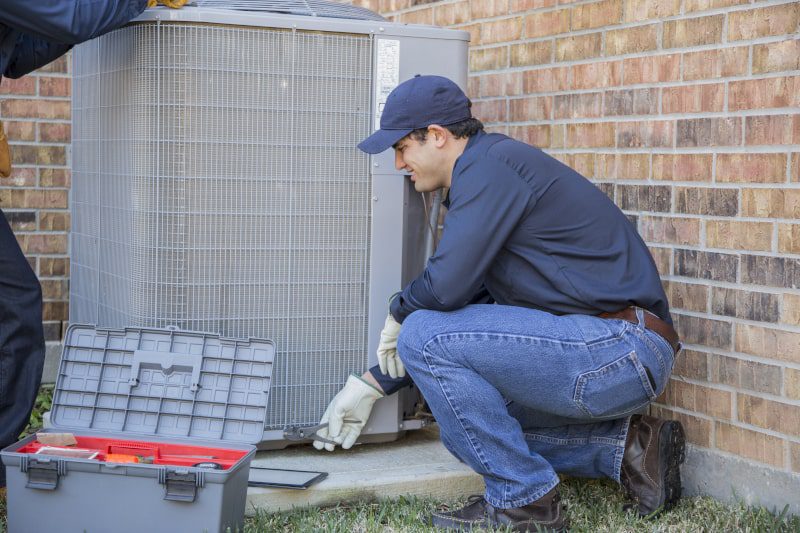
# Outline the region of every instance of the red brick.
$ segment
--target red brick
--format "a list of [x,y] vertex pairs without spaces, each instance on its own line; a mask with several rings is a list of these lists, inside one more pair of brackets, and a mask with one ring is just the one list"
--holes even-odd
[[789,70],[796,70],[800,69],[800,39],[795,38],[790,40],[757,45],[753,46],[753,73],[760,73]]
[[572,9],[572,13],[570,27],[572,31],[597,28],[620,23],[622,10],[621,8],[622,4],[621,0],[602,0],[602,1],[579,5]]
[[715,444],[718,449],[743,457],[771,465],[780,468],[784,467],[783,439],[718,421],[716,423]]
[[66,165],[66,151],[64,146],[42,145],[13,145],[12,143],[11,148],[12,161],[16,164],[25,165]]
[[784,4],[749,10],[733,11],[728,14],[728,40],[732,41],[744,39],[753,39],[761,37],[796,33],[800,20],[800,5],[796,2],[789,2]]
[[567,124],[567,146],[570,148],[583,148],[614,147],[614,125],[611,123],[580,123],[578,124]]
[[20,246],[25,254],[63,254],[67,253],[67,234],[51,234],[29,234],[18,236],[18,240],[20,240]]
[[674,191],[675,203],[674,212],[679,213],[729,217],[738,215],[738,190],[730,188],[710,188],[691,186],[689,187],[676,187]]
[[[680,335],[683,342],[687,344],[696,344],[728,350],[731,348],[731,335],[732,327],[730,322],[680,314],[681,313],[673,313],[673,320],[677,331]],[[676,274],[679,269],[676,263]]]
[[735,146],[741,144],[741,118],[702,118],[698,119],[677,120],[676,142],[678,147],[719,146]]
[[614,87],[620,85],[622,78],[622,61],[610,61],[608,62],[603,62],[575,65],[571,67],[571,87],[574,89],[588,89]]
[[469,64],[471,73],[485,70],[496,70],[508,67],[509,61],[509,49],[506,45],[501,47],[497,47],[482,49],[470,49],[469,54]]
[[610,56],[638,53],[657,49],[657,36],[658,24],[640,26],[616,30],[611,30],[606,32],[605,55]]
[[36,92],[36,77],[32,76],[24,76],[24,77],[17,79],[4,78],[0,86],[0,94],[10,95],[34,95]]
[[527,126],[510,126],[510,136],[515,139],[540,148],[548,148],[551,144],[551,126],[547,125],[542,125],[534,126],[531,125]]
[[63,101],[36,99],[5,99],[0,104],[0,112],[4,117],[23,118],[60,119],[71,119],[70,105],[70,101]]
[[749,52],[747,46],[692,52],[683,54],[683,80],[713,79],[746,75],[749,63]]
[[40,175],[39,179],[41,187],[69,188],[71,183],[70,176],[70,171],[66,169],[42,168],[39,171]]
[[681,0],[626,0],[623,9],[623,22],[637,22],[654,19],[660,19],[680,14]]
[[553,54],[553,43],[550,41],[539,41],[512,45],[510,53],[510,62],[513,67],[546,64],[552,62]]
[[651,56],[638,58],[624,59],[624,84],[654,83],[661,82],[677,81],[680,80],[680,54],[669,54],[671,55]]
[[712,175],[712,156],[709,154],[653,154],[653,179],[658,180],[683,181],[711,181]]
[[594,161],[595,157],[593,153],[577,153],[575,154],[570,154],[570,160],[568,165],[582,175],[586,177],[594,176],[595,174],[594,167],[595,169]]
[[670,267],[670,261],[672,254],[672,248],[663,248],[655,246],[647,246],[655,262],[658,272],[662,275],[669,275],[672,273]]
[[778,77],[762,79],[735,81],[729,83],[729,110],[734,111],[749,109],[754,109],[784,107],[795,107],[800,106],[800,76]]
[[31,121],[8,121],[4,123],[6,135],[10,142],[21,141],[36,141],[36,123]]
[[642,122],[621,122],[616,124],[617,136],[617,146],[621,148],[662,147],[671,147],[673,143],[673,123],[670,121],[644,121]]
[[552,7],[557,4],[557,0],[511,0],[510,7],[510,12],[513,13],[522,12],[534,9]]
[[685,5],[685,12],[688,13],[698,11],[721,8],[741,4],[748,3],[748,0],[686,0]]
[[481,24],[481,43],[485,44],[510,41],[520,39],[522,32],[522,17],[514,17],[516,18],[503,19],[495,21],[488,21]]
[[433,25],[434,21],[434,10],[430,8],[423,9],[406,12],[399,15],[399,21],[403,23],[412,24]]
[[485,75],[480,77],[480,96],[483,97],[509,96],[521,94],[522,90],[522,75],[518,72],[503,72],[501,73]]
[[785,368],[785,375],[784,384],[787,398],[794,400],[800,400],[800,371],[788,368]]
[[506,14],[509,12],[509,0],[470,0],[471,18],[474,19],[488,18]]
[[741,352],[769,359],[797,364],[800,363],[800,345],[797,341],[798,336],[795,332],[744,324],[738,324],[736,329],[735,344],[735,350]]
[[443,26],[450,26],[464,23],[471,20],[470,3],[465,0],[454,3],[434,6],[434,18],[436,25]]
[[713,16],[674,20],[664,22],[663,37],[663,46],[665,49],[670,48],[696,46],[720,43],[721,41],[724,15],[711,15]]
[[39,82],[39,93],[41,96],[64,97],[69,97],[71,94],[71,79],[67,77],[48,77],[42,76],[38,78]]
[[717,154],[716,181],[722,182],[778,183],[786,181],[786,154],[773,153],[764,153],[760,154]]
[[791,467],[794,472],[800,473],[800,443],[796,443],[790,442],[791,456]]
[[670,87],[662,89],[662,114],[679,113],[722,112],[724,103],[724,84],[707,84],[690,86]]
[[791,181],[796,182],[800,182],[800,153],[793,153],[791,157]]
[[708,297],[709,291],[707,286],[701,284],[685,283],[674,281],[668,281],[665,288],[671,308],[704,313],[708,311]]
[[40,141],[47,143],[69,143],[71,139],[71,125],[68,123],[39,123],[39,133]]
[[645,180],[649,178],[650,174],[649,164],[650,160],[649,154],[615,154],[616,158],[616,176],[618,179],[631,180]]
[[756,222],[721,220],[707,220],[706,225],[706,245],[711,248],[721,248],[760,251],[771,251],[773,224],[764,222]]
[[531,13],[525,17],[525,38],[535,38],[560,34],[569,31],[570,17],[569,10],[564,9],[553,11]]
[[783,115],[749,116],[745,118],[745,144],[751,145],[800,144],[800,115]]
[[800,254],[800,224],[778,224],[778,252],[796,254]]
[[50,276],[56,277],[59,276],[69,276],[69,262],[68,258],[48,257],[39,257],[39,263],[38,274],[40,278]]
[[68,292],[66,280],[41,280],[42,294],[44,300],[65,300],[68,296]]
[[644,240],[648,242],[666,244],[697,245],[700,243],[700,223],[698,219],[684,218],[678,218],[655,216],[642,216],[640,220],[641,222],[641,233]]
[[738,396],[738,417],[742,422],[796,437],[800,435],[800,409],[793,405],[741,393]]
[[396,11],[400,10],[405,9],[413,5],[412,0],[379,0],[379,12],[384,13]]
[[752,189],[744,188],[742,192],[742,216],[753,217],[787,218],[792,219],[800,219],[800,189],[758,188]]
[[627,89],[612,91],[607,91],[604,96],[603,114],[606,116],[625,115],[632,115],[653,114],[657,113],[658,97],[658,93],[657,89],[646,88],[642,89]]
[[68,212],[52,211],[45,211],[40,213],[40,220],[39,229],[43,231],[68,231],[70,228],[70,215]]
[[552,68],[524,71],[524,93],[529,94],[533,93],[563,91],[569,88],[568,75],[569,77],[569,67]]
[[36,169],[23,167],[13,166],[11,175],[7,178],[0,177],[0,187],[32,187],[36,185]]
[[529,97],[509,100],[510,108],[510,121],[517,122],[539,120],[547,120],[552,117],[553,97],[548,96],[546,97]]
[[742,388],[758,392],[780,395],[781,387],[781,367],[738,358],[714,354],[710,354],[710,367],[709,379],[713,382],[719,383],[740,389]]
[[679,356],[675,360],[673,371],[673,375],[693,379],[708,381],[708,354],[694,350],[684,349]]
[[602,115],[602,93],[581,93],[577,94],[556,95],[554,98],[554,119],[598,117]]
[[556,39],[556,61],[570,61],[598,57],[602,55],[602,32],[588,34]]
[[671,405],[696,412],[723,419],[732,419],[732,392],[684,382],[672,379],[670,380],[665,393],[665,401]]
[[503,122],[506,121],[506,108],[507,104],[505,99],[499,99],[495,100],[477,101],[473,103],[472,114],[485,123]]

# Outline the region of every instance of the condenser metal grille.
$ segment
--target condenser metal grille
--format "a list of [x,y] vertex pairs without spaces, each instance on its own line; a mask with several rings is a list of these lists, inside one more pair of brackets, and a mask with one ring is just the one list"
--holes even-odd
[[314,424],[350,372],[363,370],[367,363],[367,315],[371,185],[368,161],[354,146],[370,132],[371,40],[364,36],[188,24],[144,24],[129,26],[76,48],[74,59],[71,321],[114,327],[176,327],[234,337],[261,337],[274,339],[277,350],[266,428],[275,430],[290,424]]
[[269,12],[319,17],[327,17],[366,20],[385,20],[381,15],[364,8],[327,0],[194,0],[188,5],[206,8],[214,8],[230,10]]

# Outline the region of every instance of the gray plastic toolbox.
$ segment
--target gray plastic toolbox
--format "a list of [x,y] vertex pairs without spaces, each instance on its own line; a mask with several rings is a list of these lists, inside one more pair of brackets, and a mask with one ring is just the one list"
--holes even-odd
[[217,335],[168,329],[131,328],[115,330],[74,324],[67,330],[53,401],[50,433],[73,433],[80,448],[101,451],[94,460],[36,453],[42,446],[32,435],[0,452],[7,471],[7,503],[9,533],[84,532],[210,532],[243,529],[249,465],[263,431],[274,358],[274,344],[268,340],[224,339]]

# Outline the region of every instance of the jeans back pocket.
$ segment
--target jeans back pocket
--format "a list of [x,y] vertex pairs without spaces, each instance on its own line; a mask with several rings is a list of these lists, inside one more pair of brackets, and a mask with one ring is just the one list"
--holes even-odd
[[645,368],[639,360],[635,351],[633,351],[597,369],[583,373],[578,376],[574,398],[576,405],[591,418],[618,418],[633,413],[642,408],[655,399],[656,395]]

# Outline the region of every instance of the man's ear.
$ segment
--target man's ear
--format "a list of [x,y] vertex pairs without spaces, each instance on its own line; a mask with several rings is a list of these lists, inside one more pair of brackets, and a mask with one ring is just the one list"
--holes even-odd
[[434,142],[435,146],[441,148],[446,143],[449,132],[446,128],[436,124],[428,126],[428,138]]

